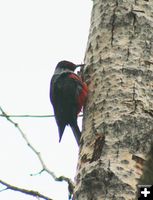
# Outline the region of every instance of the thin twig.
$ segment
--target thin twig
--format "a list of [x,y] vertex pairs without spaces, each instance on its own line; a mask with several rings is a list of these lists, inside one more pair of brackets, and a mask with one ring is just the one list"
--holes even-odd
[[[25,141],[29,147],[36,155],[40,162],[42,166],[42,170],[38,173],[36,174],[40,174],[45,171],[50,175],[51,175],[54,180],[57,181],[66,181],[68,184],[69,192],[71,196],[74,186],[74,184],[72,180],[64,176],[57,177],[55,174],[55,173],[48,169],[42,158],[41,153],[37,151],[29,141],[27,137],[22,130],[18,124],[19,123],[14,122],[11,118],[10,120],[10,116],[6,114],[2,108],[0,106],[0,111],[1,111],[3,116],[11,123],[16,127]],[[31,175],[33,175],[32,173]]]
[[36,197],[43,198],[41,199],[48,200],[54,200],[36,191],[24,189],[22,188],[20,188],[16,186],[11,185],[1,180],[0,179],[0,183],[5,186],[6,186],[5,190],[8,189],[16,191],[29,195]]
[[[47,118],[54,117],[54,115],[30,115],[24,114],[26,115],[7,115],[8,117],[17,118]],[[0,117],[7,117],[3,114],[0,114]]]
[[[47,118],[56,117],[53,115],[26,115],[28,114],[22,115],[8,115],[7,113],[7,117],[11,118],[9,117],[14,118]],[[0,114],[0,117],[6,117],[6,115],[4,114]],[[78,114],[78,117],[82,117],[83,115],[84,114],[80,114],[79,116]]]
[[0,190],[0,192],[2,192],[6,190],[8,190],[8,188],[6,186],[5,188]]

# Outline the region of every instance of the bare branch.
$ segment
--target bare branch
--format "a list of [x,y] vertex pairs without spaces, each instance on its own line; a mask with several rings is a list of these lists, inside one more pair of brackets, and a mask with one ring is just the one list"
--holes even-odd
[[25,141],[29,147],[36,155],[39,160],[39,162],[40,162],[42,166],[42,170],[39,172],[35,174],[31,174],[31,176],[40,174],[45,171],[50,175],[51,175],[54,180],[57,181],[64,181],[68,183],[68,187],[70,195],[72,195],[74,187],[74,184],[72,180],[64,176],[57,177],[55,174],[55,173],[48,169],[42,158],[41,153],[37,151],[29,141],[27,137],[22,130],[18,124],[19,123],[15,123],[11,118],[10,120],[10,116],[6,114],[2,108],[0,106],[0,111],[1,111],[3,116],[11,123],[16,127]]
[[[15,118],[47,118],[56,117],[53,115],[26,115],[28,114],[22,115],[9,115],[7,114],[8,117]],[[6,115],[4,114],[0,114],[0,117],[6,117]],[[80,114],[79,116],[78,114],[78,117],[82,117],[83,115],[84,114]]]
[[3,191],[8,189],[16,191],[29,195],[36,197],[43,198],[41,199],[48,200],[54,200],[44,195],[39,193],[39,192],[31,190],[28,190],[14,186],[7,183],[1,180],[0,179],[0,183],[5,186],[7,187],[3,190],[0,191]]
[[[26,115],[7,115],[8,117],[17,118],[47,118],[54,117],[54,115],[30,115],[24,114]],[[0,117],[7,117],[3,114],[0,114]]]

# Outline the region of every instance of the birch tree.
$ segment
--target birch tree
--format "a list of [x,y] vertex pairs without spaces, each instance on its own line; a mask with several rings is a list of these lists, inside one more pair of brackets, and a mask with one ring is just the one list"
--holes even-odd
[[89,87],[88,99],[84,113],[83,128],[76,178],[75,196],[75,200],[116,200],[126,200],[137,199],[137,184],[153,184],[153,151],[151,151],[153,130],[153,1],[149,0],[94,0],[91,18],[91,24],[86,53],[85,60],[86,66],[84,70],[84,75]]

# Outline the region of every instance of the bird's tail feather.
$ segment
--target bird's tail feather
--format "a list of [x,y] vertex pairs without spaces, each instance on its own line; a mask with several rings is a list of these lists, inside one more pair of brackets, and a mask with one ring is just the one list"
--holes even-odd
[[59,143],[61,141],[65,127],[67,125],[61,125],[63,126],[58,126],[59,138]]
[[77,124],[73,125],[75,124],[71,125],[70,125],[74,135],[77,143],[79,147],[80,142],[81,134],[80,130]]

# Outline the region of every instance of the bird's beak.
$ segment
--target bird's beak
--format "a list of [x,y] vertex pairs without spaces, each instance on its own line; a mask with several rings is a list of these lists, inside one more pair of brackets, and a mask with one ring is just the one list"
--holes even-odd
[[86,65],[84,64],[78,64],[77,63],[76,68],[79,67],[84,67]]

